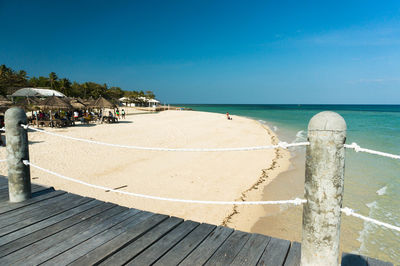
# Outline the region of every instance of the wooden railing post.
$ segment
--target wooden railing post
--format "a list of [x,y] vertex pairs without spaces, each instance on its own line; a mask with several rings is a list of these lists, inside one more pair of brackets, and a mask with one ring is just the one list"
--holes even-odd
[[341,210],[343,195],[344,173],[344,161],[345,157],[344,146],[346,138],[346,124],[343,118],[337,113],[325,111],[315,115],[310,121],[308,127],[308,140],[311,144],[307,146],[306,155],[305,194],[306,202],[303,207],[303,225],[302,234],[301,265],[305,266],[308,265],[339,265],[339,250],[341,215]]
[[21,127],[21,124],[27,124],[27,118],[24,110],[18,107],[14,107],[7,110],[5,114],[6,145],[7,152],[8,172],[9,196],[10,202],[21,202],[31,197],[31,189],[30,170],[29,166],[23,164],[23,160],[29,160],[29,154],[27,130]]

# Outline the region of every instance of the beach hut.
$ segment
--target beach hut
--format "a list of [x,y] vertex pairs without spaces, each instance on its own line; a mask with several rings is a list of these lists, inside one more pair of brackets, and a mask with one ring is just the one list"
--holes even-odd
[[160,105],[160,101],[153,99],[149,99],[147,102],[149,103],[149,107],[155,107],[159,105]]

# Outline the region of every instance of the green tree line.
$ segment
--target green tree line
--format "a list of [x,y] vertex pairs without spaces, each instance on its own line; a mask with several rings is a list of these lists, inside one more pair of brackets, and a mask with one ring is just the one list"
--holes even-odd
[[0,94],[6,96],[10,88],[37,87],[47,87],[59,91],[69,97],[79,97],[85,99],[92,97],[95,98],[102,96],[108,99],[117,99],[126,96],[132,101],[141,101],[141,96],[150,99],[155,98],[155,94],[151,91],[129,91],[123,90],[119,87],[108,87],[107,84],[100,84],[93,82],[89,82],[79,83],[75,81],[71,82],[68,78],[59,78],[55,72],[49,73],[48,77],[41,76],[37,77],[28,77],[27,73],[23,70],[16,71],[3,64],[0,67]]

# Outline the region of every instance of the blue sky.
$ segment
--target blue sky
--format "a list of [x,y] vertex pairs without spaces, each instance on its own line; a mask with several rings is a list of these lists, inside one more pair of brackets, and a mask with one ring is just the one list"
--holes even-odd
[[400,1],[187,1],[118,1],[36,1],[0,0],[0,20],[2,27],[0,35],[0,63],[16,69],[25,69],[31,76],[46,75],[53,70],[60,77],[65,77],[79,82],[92,81],[120,87],[126,90],[153,90],[162,102],[173,103],[313,103],[398,104],[400,97]]

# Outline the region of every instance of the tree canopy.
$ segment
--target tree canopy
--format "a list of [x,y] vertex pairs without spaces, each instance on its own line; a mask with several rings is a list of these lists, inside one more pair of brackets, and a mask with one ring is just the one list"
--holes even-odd
[[124,90],[119,87],[108,87],[107,84],[100,84],[93,82],[87,82],[79,83],[75,81],[71,82],[68,78],[59,78],[55,72],[49,73],[48,77],[38,76],[40,77],[28,77],[27,73],[23,70],[16,71],[4,65],[0,65],[0,95],[6,96],[8,89],[12,88],[33,87],[49,87],[52,89],[59,91],[69,97],[79,97],[84,99],[95,98],[102,96],[107,99],[117,99],[124,96],[128,98],[132,101],[143,101],[143,99],[151,99],[155,98],[155,94],[151,91],[138,91]]

